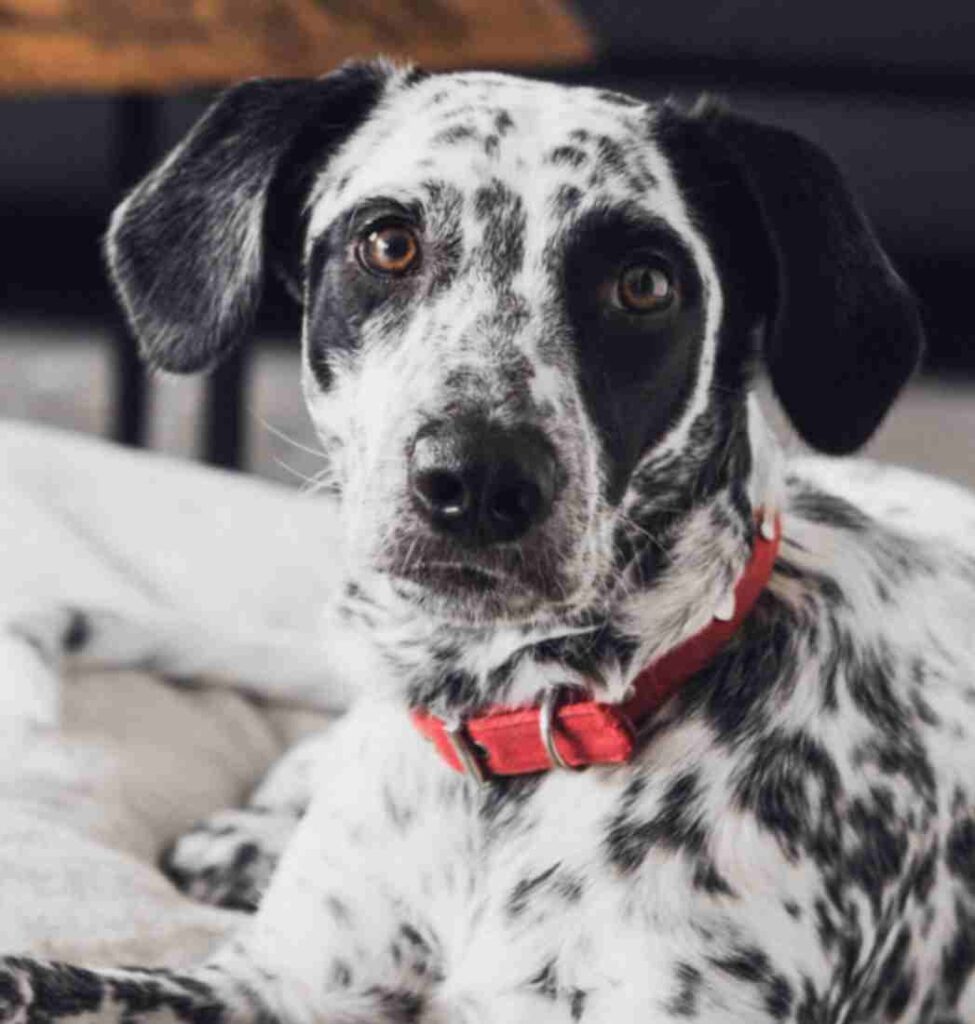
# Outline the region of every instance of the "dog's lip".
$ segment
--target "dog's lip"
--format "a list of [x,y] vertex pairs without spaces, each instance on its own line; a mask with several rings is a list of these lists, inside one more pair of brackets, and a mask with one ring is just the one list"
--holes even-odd
[[502,574],[472,563],[446,560],[424,560],[397,574],[414,582],[426,583],[433,581],[452,584],[468,589],[472,586],[482,590],[495,588],[504,581]]

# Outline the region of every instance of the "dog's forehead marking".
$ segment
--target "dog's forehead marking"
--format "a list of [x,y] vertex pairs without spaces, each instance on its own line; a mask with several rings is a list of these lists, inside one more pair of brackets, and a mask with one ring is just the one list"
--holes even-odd
[[567,187],[607,202],[649,193],[659,188],[659,167],[655,169],[650,136],[653,109],[645,105],[625,107],[607,100],[600,92],[485,74],[440,76],[392,94],[332,161],[315,186],[311,225],[313,235],[322,229],[339,210],[367,196],[376,194],[396,196],[414,191],[421,180],[435,176],[470,193],[496,179],[521,193],[522,200],[534,211],[564,212],[573,205],[564,201]]

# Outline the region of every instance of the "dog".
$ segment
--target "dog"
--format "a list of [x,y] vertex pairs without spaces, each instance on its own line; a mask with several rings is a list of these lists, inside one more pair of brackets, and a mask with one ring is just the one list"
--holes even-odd
[[314,794],[253,917],[221,951],[193,970],[89,969],[14,956],[0,966],[4,1021],[387,1022],[965,1021],[975,1019],[974,711],[975,502],[953,488],[906,473],[782,455],[752,394],[761,369],[800,437],[827,456],[854,452],[873,432],[920,357],[918,312],[830,159],[813,143],[707,103],[693,109],[491,73],[432,74],[374,63],[350,65],[317,81],[253,81],[229,90],[113,216],[108,258],[125,309],[151,363],[181,373],[210,367],[251,329],[266,273],[279,273],[303,306],[303,387],[340,499],[345,569],[334,643],[374,651],[378,666],[321,749]]

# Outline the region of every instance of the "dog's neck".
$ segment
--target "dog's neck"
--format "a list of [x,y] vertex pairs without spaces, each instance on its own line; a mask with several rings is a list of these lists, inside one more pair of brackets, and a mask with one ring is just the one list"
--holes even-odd
[[514,706],[536,702],[549,686],[569,684],[587,690],[601,700],[622,701],[639,670],[704,627],[727,602],[752,550],[758,508],[774,509],[779,502],[780,453],[756,405],[751,401],[738,434],[715,450],[720,466],[708,459],[688,460],[679,471],[670,466],[666,486],[650,487],[660,469],[648,459],[634,475],[635,486],[623,505],[619,521],[614,593],[600,604],[550,621],[525,624],[470,625],[433,618],[402,601],[384,578],[374,579],[368,589],[352,588],[346,595],[342,614],[363,631],[386,665],[397,690],[413,705],[452,719],[491,705]]

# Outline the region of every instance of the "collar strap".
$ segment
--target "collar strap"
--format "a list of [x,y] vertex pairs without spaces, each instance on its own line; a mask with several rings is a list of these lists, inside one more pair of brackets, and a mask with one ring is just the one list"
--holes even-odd
[[491,777],[536,773],[552,768],[579,769],[587,766],[626,763],[634,754],[638,728],[677,692],[681,685],[708,664],[736,633],[768,583],[781,540],[781,524],[779,515],[761,516],[751,556],[729,599],[705,627],[641,671],[632,684],[630,697],[619,705],[570,698],[579,691],[566,685],[548,690],[541,705],[517,708],[494,708],[452,725],[424,710],[412,711],[413,724],[433,745],[452,769],[472,775],[481,783]]

